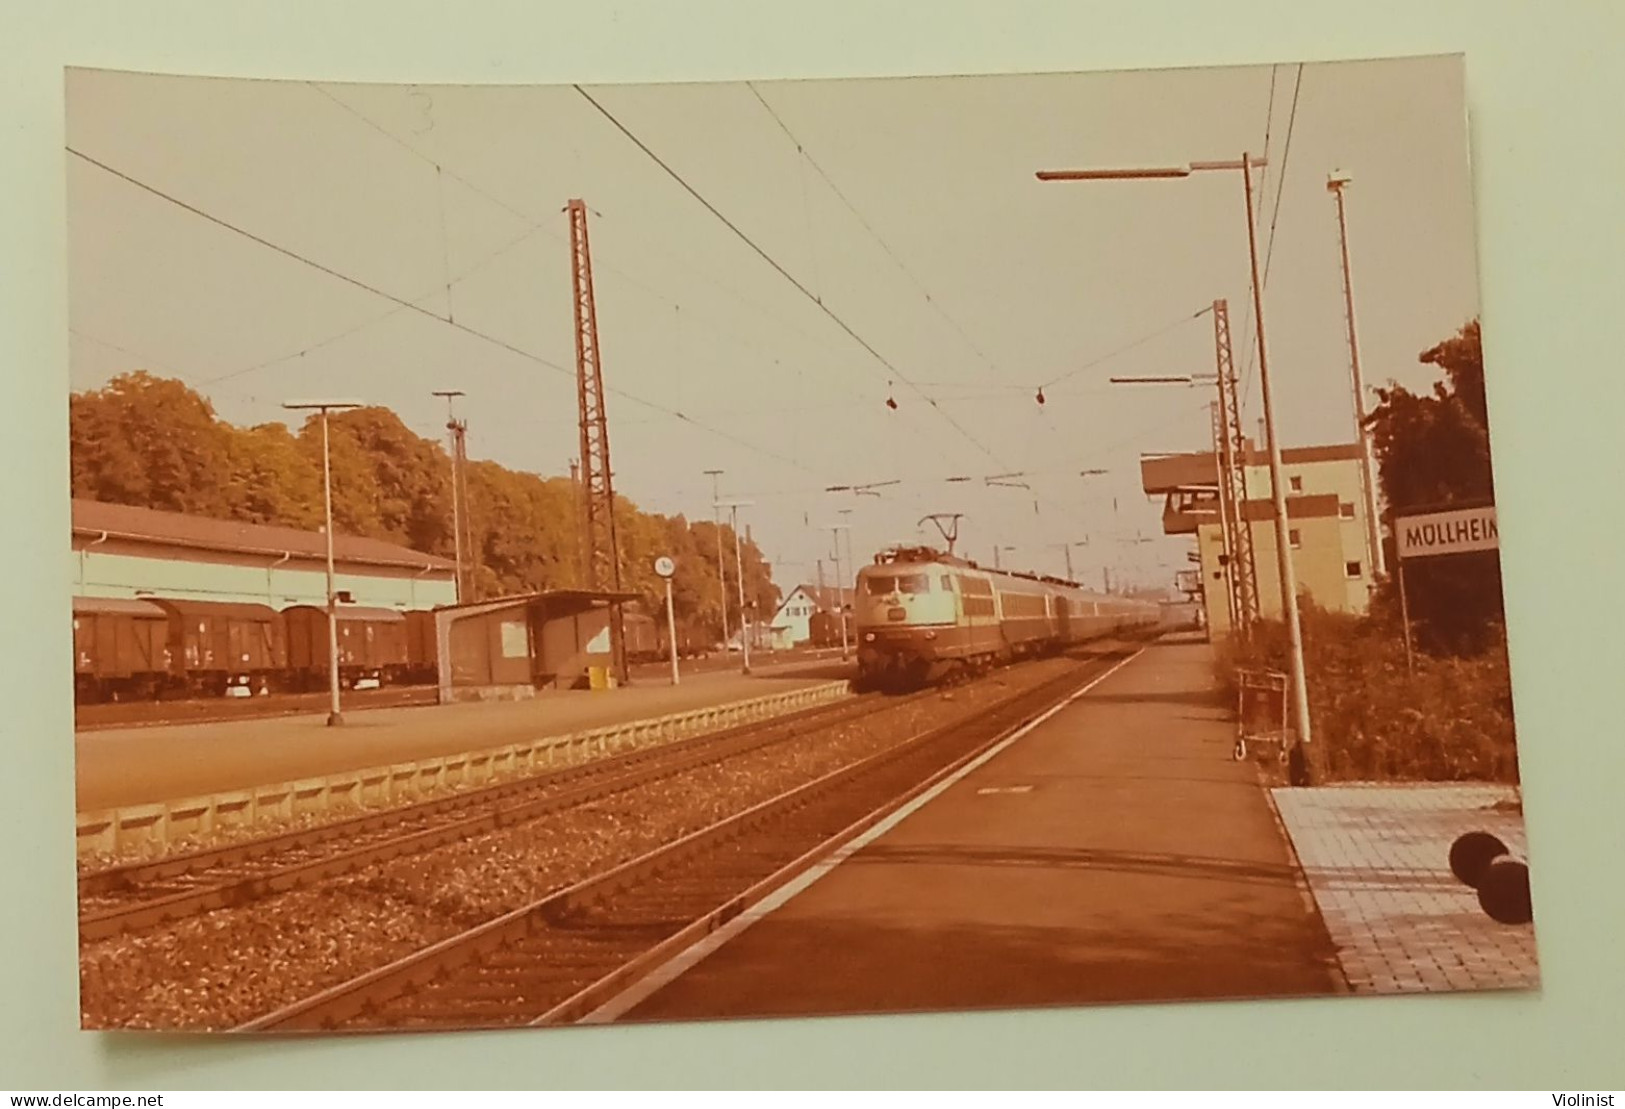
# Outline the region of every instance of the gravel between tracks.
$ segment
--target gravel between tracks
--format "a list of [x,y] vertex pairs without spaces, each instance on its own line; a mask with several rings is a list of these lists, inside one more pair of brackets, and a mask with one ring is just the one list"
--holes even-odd
[[147,933],[81,944],[81,1011],[83,1027],[205,1030],[232,1027],[514,909],[854,761],[1076,667],[1078,663],[1054,658],[1022,666],[893,710],[690,771],[561,813],[239,908],[222,909]]
[[698,737],[703,732],[686,730],[636,741],[631,747],[617,747],[608,752],[587,744],[557,749],[550,754],[545,766],[536,771],[507,774],[490,781],[457,781],[436,785],[419,783],[410,795],[357,803],[340,803],[324,811],[304,813],[281,819],[262,817],[253,823],[216,828],[204,834],[178,835],[166,842],[144,841],[128,842],[115,851],[87,852],[76,859],[77,873],[81,877],[122,866],[152,862],[195,850],[218,848],[290,832],[307,831],[361,817],[386,813],[423,802],[435,801],[532,776],[595,762],[632,749],[647,750]]

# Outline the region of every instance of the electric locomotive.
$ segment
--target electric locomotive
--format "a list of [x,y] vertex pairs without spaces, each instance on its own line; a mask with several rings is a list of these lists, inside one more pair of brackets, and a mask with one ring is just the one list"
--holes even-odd
[[865,688],[915,688],[955,674],[971,674],[1029,657],[1057,652],[1073,644],[1154,627],[1161,617],[1158,606],[1095,593],[1060,579],[982,568],[972,562],[926,547],[899,547],[882,551],[858,573],[854,609],[858,654],[858,686]]

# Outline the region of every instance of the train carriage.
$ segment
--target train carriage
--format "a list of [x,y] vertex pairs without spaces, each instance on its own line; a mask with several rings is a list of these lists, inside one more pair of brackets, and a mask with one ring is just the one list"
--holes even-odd
[[73,627],[76,699],[83,701],[104,700],[150,699],[164,683],[170,668],[168,653],[169,620],[163,609],[147,601],[131,599],[75,597],[73,601]]
[[973,563],[924,547],[885,550],[858,573],[855,616],[860,686],[917,686],[957,672],[971,672],[1059,650],[1095,639],[1134,632],[1154,626],[1159,618],[1158,606],[1093,594],[1069,581],[981,568]]
[[[623,625],[628,663],[650,663],[666,661],[670,656],[670,633],[664,611],[654,616],[629,605],[623,609]],[[714,647],[711,639],[694,621],[679,619],[676,623],[677,652],[680,659],[701,659],[708,657]]]
[[249,603],[163,598],[151,599],[167,616],[168,684],[171,689],[222,695],[234,688],[262,689],[286,667],[286,644],[280,615],[269,606]]
[[[350,688],[362,688],[400,681],[412,663],[406,614],[390,609],[342,605],[335,610],[340,681]],[[295,605],[281,612],[287,641],[287,663],[293,685],[298,689],[309,690],[326,689],[329,683],[330,648],[326,609],[318,606]]]

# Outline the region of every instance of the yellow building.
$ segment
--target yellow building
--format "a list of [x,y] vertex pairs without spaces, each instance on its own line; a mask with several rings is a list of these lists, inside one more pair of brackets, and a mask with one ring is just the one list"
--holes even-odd
[[[1282,455],[1289,528],[1288,540],[1298,592],[1328,610],[1364,613],[1375,584],[1374,564],[1365,517],[1360,450],[1356,443],[1284,449]],[[1207,622],[1214,635],[1226,634],[1231,625],[1228,575],[1234,569],[1226,564],[1223,526],[1219,512],[1218,487],[1219,470],[1212,452],[1145,457],[1142,461],[1142,485],[1148,495],[1164,495],[1164,534],[1194,536]],[[1279,620],[1282,608],[1271,481],[1267,454],[1250,446],[1246,453],[1246,496],[1241,515],[1251,537],[1261,616]]]

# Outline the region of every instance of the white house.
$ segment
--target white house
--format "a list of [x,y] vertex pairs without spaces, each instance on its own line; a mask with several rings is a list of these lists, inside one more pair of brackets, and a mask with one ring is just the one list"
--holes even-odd
[[770,622],[777,641],[787,647],[808,642],[812,638],[811,619],[817,613],[823,611],[835,611],[837,607],[837,591],[829,588],[822,589],[811,585],[798,585],[783,600]]

